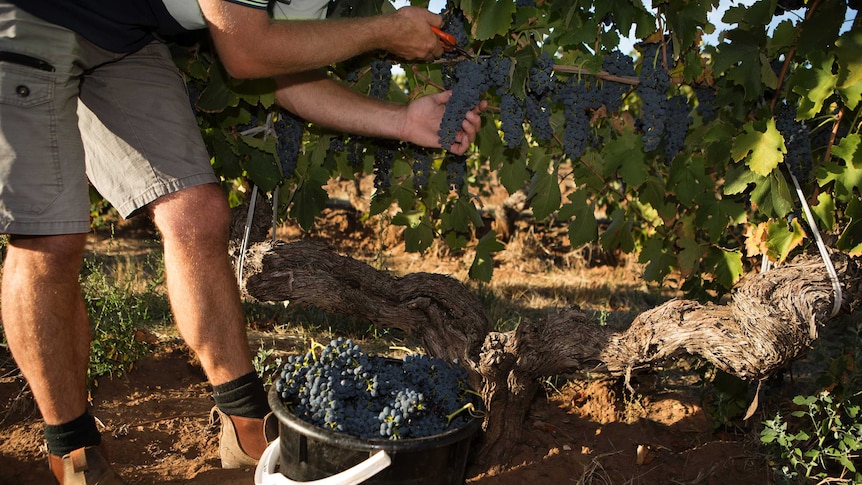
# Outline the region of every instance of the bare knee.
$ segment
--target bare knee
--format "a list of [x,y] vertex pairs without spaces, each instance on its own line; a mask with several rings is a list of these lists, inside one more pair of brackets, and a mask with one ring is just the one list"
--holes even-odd
[[217,184],[207,184],[192,187],[160,198],[151,204],[150,211],[154,222],[161,233],[166,243],[174,242],[193,245],[204,244],[209,247],[222,245],[227,243],[230,220],[230,212],[224,191]]
[[50,273],[59,276],[71,276],[77,279],[80,269],[86,242],[87,234],[67,234],[63,235],[32,236],[14,235],[10,236],[4,268],[4,272],[8,274],[23,270],[31,274],[42,273],[46,274]]

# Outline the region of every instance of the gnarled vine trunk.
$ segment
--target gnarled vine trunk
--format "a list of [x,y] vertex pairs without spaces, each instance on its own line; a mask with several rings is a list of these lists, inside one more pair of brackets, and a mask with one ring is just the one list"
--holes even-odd
[[[766,273],[756,274],[741,281],[726,305],[705,304],[688,300],[672,300],[639,315],[627,330],[618,333],[599,325],[592,315],[572,307],[542,320],[522,322],[515,331],[495,333],[479,299],[456,279],[441,274],[415,273],[397,277],[336,253],[322,243],[304,240],[290,243],[276,241],[253,244],[245,256],[243,288],[247,295],[261,301],[287,301],[299,305],[311,305],[326,311],[368,319],[380,328],[396,328],[413,335],[430,355],[464,363],[471,375],[471,385],[482,393],[487,412],[482,440],[477,452],[478,463],[506,464],[543,377],[586,370],[602,371],[615,375],[629,375],[630,371],[685,354],[700,355],[724,371],[748,380],[763,379],[804,355],[830,317],[834,296],[832,283],[819,257],[805,257]],[[833,255],[844,295],[845,311],[860,301],[862,275],[857,261],[842,255]]]

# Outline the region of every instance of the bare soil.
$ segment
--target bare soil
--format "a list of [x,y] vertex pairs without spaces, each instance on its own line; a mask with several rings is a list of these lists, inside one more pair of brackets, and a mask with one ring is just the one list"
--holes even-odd
[[[469,463],[466,483],[478,485],[505,484],[710,484],[759,485],[770,483],[769,467],[758,445],[756,426],[719,427],[707,411],[712,397],[703,393],[694,370],[680,366],[646,374],[636,382],[637,395],[630,396],[618,380],[586,375],[550,378],[524,425],[523,440],[514,444],[514,459],[491,474],[486,466]],[[131,484],[184,483],[203,485],[254,483],[254,469],[222,470],[219,466],[217,428],[210,424],[211,389],[187,348],[175,335],[153,334],[153,353],[122,378],[100,379],[92,394],[92,412],[103,426],[103,437],[117,470]],[[491,288],[503,303],[516,302],[514,306],[499,309],[516,319],[564,305],[585,303],[607,311],[609,321],[623,322],[669,294],[643,285],[636,264],[603,254],[603,260],[566,248],[564,227],[557,230],[526,223],[499,258]],[[472,256],[435,249],[423,255],[404,253],[397,228],[354,219],[349,210],[328,210],[313,236],[327,240],[336,250],[400,272],[427,271],[445,273],[465,281]],[[0,485],[52,484],[48,471],[37,410],[4,347],[0,351]],[[250,322],[249,346],[255,353],[262,343],[285,353],[303,350],[308,335],[275,322]],[[117,231],[113,236],[93,234],[92,250],[100,251],[109,243],[140,249],[142,240],[153,238],[153,233],[129,223],[126,231]],[[285,228],[277,235],[283,239],[300,237],[297,228]]]

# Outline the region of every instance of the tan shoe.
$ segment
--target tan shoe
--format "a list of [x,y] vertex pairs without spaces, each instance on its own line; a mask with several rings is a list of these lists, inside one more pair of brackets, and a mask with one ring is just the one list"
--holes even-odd
[[124,481],[112,470],[99,447],[87,447],[74,450],[62,457],[49,454],[49,466],[58,484],[63,485],[127,485]]
[[211,409],[211,423],[215,423],[216,418],[220,421],[220,435],[219,452],[223,469],[240,468],[246,466],[255,466],[269,443],[278,438],[278,422],[272,412],[262,419],[258,419],[227,415],[220,411],[216,406]]

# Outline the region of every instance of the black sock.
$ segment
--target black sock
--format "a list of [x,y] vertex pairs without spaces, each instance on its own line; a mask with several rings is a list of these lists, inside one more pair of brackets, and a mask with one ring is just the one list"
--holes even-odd
[[100,445],[101,437],[96,425],[95,418],[86,411],[83,415],[71,421],[57,425],[45,425],[44,430],[44,434],[50,455],[63,456],[78,448]]
[[255,371],[233,380],[213,387],[213,396],[216,406],[224,413],[230,415],[251,418],[263,418],[270,412],[266,392],[260,378]]

